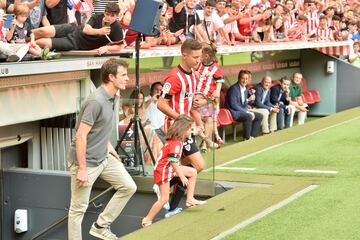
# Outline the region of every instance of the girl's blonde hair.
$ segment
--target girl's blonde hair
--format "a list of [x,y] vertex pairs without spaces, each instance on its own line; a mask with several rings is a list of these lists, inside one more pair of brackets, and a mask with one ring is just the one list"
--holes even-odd
[[30,11],[29,7],[25,4],[21,3],[22,4],[15,4],[14,11],[14,15],[16,16],[25,15],[29,15],[29,11]]
[[167,141],[169,139],[179,139],[183,141],[187,138],[186,133],[192,126],[194,122],[194,120],[190,117],[185,115],[181,115],[177,118],[176,118],[174,122],[170,127],[167,132],[166,137]]

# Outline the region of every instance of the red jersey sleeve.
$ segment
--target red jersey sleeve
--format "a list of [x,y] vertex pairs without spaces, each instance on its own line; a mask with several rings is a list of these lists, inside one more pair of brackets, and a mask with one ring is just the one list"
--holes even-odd
[[173,95],[178,94],[181,90],[181,83],[177,76],[171,73],[165,78],[164,83],[162,90],[162,95],[165,99],[166,95]]
[[168,150],[168,161],[171,162],[178,162],[181,156],[182,152],[182,142],[180,141],[172,141],[169,143]]
[[224,82],[223,77],[223,75],[221,69],[218,65],[216,65],[217,69],[214,74],[213,76],[214,80],[216,83],[219,82]]

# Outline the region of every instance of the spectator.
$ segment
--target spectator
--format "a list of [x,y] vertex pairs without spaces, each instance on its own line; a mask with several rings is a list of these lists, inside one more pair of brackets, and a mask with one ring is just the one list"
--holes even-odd
[[203,30],[205,33],[207,37],[211,42],[215,42],[217,38],[217,36],[216,38],[217,32],[219,37],[217,41],[217,42],[222,43],[223,42],[227,44],[230,43],[229,37],[227,33],[225,32],[224,28],[225,26],[223,21],[216,12],[215,10],[216,4],[215,0],[207,0],[205,6],[204,10],[200,10],[196,11],[203,24],[202,23]]
[[311,37],[311,36],[319,25],[319,13],[318,9],[317,9],[314,1],[312,0],[305,0],[305,9],[304,14],[307,18],[307,32],[312,34],[307,37]]
[[47,13],[47,17],[49,21],[50,25],[64,24],[68,23],[67,4],[67,0],[45,0],[45,2]]
[[315,31],[315,36],[317,41],[333,41],[334,39],[333,33],[332,29],[328,27],[327,18],[325,17],[327,16],[321,15],[319,19],[319,26]]
[[238,82],[231,86],[228,91],[226,97],[225,103],[225,107],[230,111],[234,120],[243,122],[243,128],[244,132],[243,135],[245,140],[251,139],[259,135],[262,118],[262,115],[256,112],[250,112],[248,109],[248,101],[255,100],[255,96],[251,95],[248,99],[248,91],[246,88],[251,76],[250,72],[246,70],[240,70],[238,77]]
[[[101,55],[105,53],[117,51],[121,49],[121,44],[123,37],[121,26],[117,20],[120,10],[118,4],[114,3],[109,3],[106,8],[104,14],[92,16],[88,23],[87,23],[83,29],[73,24],[64,24],[44,27],[34,30],[35,36],[38,38],[37,43],[41,46],[48,46],[52,49],[55,49],[60,51],[75,50],[88,50],[97,49],[97,53]],[[105,26],[106,22],[109,26]]]
[[349,56],[349,62],[355,66],[359,67],[360,69],[360,42],[354,42],[353,47],[353,51]]
[[[227,34],[228,34],[230,39],[231,45],[235,45],[235,41],[239,41],[237,40],[243,41],[247,41],[249,40],[249,36],[243,36],[240,32],[238,28],[238,21],[232,21],[234,22],[227,23],[225,26],[225,30]],[[239,12],[239,4],[236,2],[232,2],[231,5],[230,9],[228,13],[229,16],[235,18],[239,16],[241,16]]]
[[303,41],[307,41],[307,22],[308,20],[306,16],[300,15],[296,21],[295,21],[293,26],[288,32],[288,37],[290,41],[294,41],[298,40]]
[[14,62],[21,61],[22,58],[26,55],[29,50],[29,45],[27,44],[14,44],[8,43],[5,36],[6,34],[5,28],[3,27],[4,23],[3,17],[1,15],[0,17],[0,52],[6,56],[7,57],[6,61],[9,62]]
[[[290,98],[289,93],[290,81],[287,77],[283,77],[280,81],[280,84],[275,85],[271,88],[270,93],[270,100],[272,104],[279,107],[279,111],[277,114],[277,130],[281,130],[285,127],[285,128],[289,128],[290,127],[290,123],[291,111],[295,110],[291,104],[290,106]],[[284,123],[285,120],[285,124]]]
[[[51,25],[47,17],[47,13],[45,4],[45,0],[22,0],[21,3],[26,4],[29,8],[30,9],[29,16],[29,22],[31,25],[32,29],[39,28],[41,24],[43,26],[47,26]],[[8,4],[14,5],[11,7],[14,7],[15,0],[8,0]]]
[[[36,56],[40,56],[42,59],[46,59],[49,52],[49,47],[45,46],[43,50],[37,45],[35,41],[35,37],[28,19],[29,15],[29,7],[25,4],[17,4],[14,9],[14,13],[15,17],[12,23],[11,27],[7,33],[6,38],[9,42],[19,44],[29,44],[29,53],[30,53]],[[25,39],[30,38],[30,43]]]
[[285,28],[283,19],[280,15],[280,17],[274,17],[272,21],[272,25],[270,29],[270,37],[272,42],[279,42],[288,41],[287,32]]
[[173,16],[170,21],[169,27],[171,32],[174,33],[184,28],[184,35],[179,37],[178,42],[183,41],[188,38],[195,39],[195,38],[201,42],[209,42],[206,35],[203,31],[201,27],[201,21],[198,15],[195,10],[196,0],[187,0],[180,2],[176,5],[172,5],[173,9]]
[[[261,82],[262,83],[257,84],[255,88],[255,95],[254,108],[250,109],[251,112],[258,113],[262,115],[262,120],[261,124],[262,128],[262,132],[265,134],[268,134],[277,130],[276,125],[276,120],[277,114],[279,111],[279,106],[277,105],[273,105],[270,100],[270,89],[272,82],[272,80],[270,76],[264,76]],[[269,127],[269,121],[270,123],[270,130]]]
[[165,121],[165,117],[164,113],[160,111],[157,107],[157,102],[161,94],[162,89],[164,84],[160,82],[156,82],[151,85],[150,90],[150,96],[146,97],[145,99],[146,111],[144,117],[144,119],[148,119],[150,122],[148,126],[147,127],[155,131],[155,132],[160,139],[164,144],[165,140],[165,136],[164,129]]
[[292,111],[290,121],[290,127],[294,126],[293,125],[293,119],[295,112],[298,112],[298,125],[300,125],[304,124],[307,115],[308,109],[309,109],[307,104],[303,102],[302,95],[302,89],[301,82],[303,77],[301,73],[293,73],[293,78],[290,84],[290,96],[291,100],[290,104],[294,106],[296,111]]

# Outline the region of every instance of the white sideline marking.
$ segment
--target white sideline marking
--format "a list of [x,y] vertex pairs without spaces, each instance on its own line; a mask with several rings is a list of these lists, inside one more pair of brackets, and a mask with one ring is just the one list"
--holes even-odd
[[[359,116],[334,125],[321,129],[315,131],[305,135],[286,141],[283,142],[275,145],[270,146],[261,150],[251,153],[235,159],[229,161],[216,166],[215,168],[224,166],[235,162],[240,161],[245,159],[256,155],[260,153],[268,151],[286,144],[289,143],[308,137],[332,128],[335,127],[348,123],[355,120],[360,119],[360,116]],[[214,168],[212,167],[209,168],[204,170],[204,172],[208,172],[212,170]]]
[[254,171],[257,169],[255,168],[249,168],[233,167],[215,167],[215,169],[224,170],[228,170],[243,171]]
[[338,172],[339,171],[329,170],[313,170],[297,169],[299,170],[295,170],[294,172],[301,173],[316,173],[331,174],[337,174]]
[[218,240],[223,238],[230,234],[234,233],[240,229],[245,227],[250,224],[256,221],[277,210],[300,197],[306,193],[311,191],[320,186],[318,185],[310,185],[310,186],[294,194],[288,198],[268,208],[263,211],[244,221],[240,223],[232,228],[218,234],[218,235],[211,239],[212,240]]

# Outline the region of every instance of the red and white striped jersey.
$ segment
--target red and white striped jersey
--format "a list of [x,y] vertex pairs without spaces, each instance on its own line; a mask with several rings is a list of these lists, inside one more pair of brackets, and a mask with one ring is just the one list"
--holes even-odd
[[182,141],[174,139],[171,140],[168,140],[164,146],[162,148],[160,152],[156,163],[154,167],[154,183],[157,184],[163,184],[168,182],[177,174],[171,165],[172,162],[178,163],[180,158],[182,154],[183,145]]
[[334,40],[333,32],[332,29],[328,28],[322,29],[324,28],[317,28],[315,33],[317,41],[330,41]]
[[308,23],[307,28],[308,26],[307,32],[309,33],[316,29],[319,25],[319,14],[316,12],[308,12],[306,13],[305,14],[305,15],[308,19]]
[[197,86],[196,92],[200,92],[204,94],[206,96],[211,96],[212,94],[216,89],[216,84],[222,82],[224,82],[221,70],[217,63],[213,63],[209,65],[208,65],[201,63],[198,65],[197,70],[200,74],[200,77]]
[[[195,94],[197,81],[195,75],[193,71],[187,73],[180,65],[173,69],[167,76],[164,81],[164,85],[162,91],[162,97],[169,100],[168,102],[170,107],[176,112],[180,114],[184,114],[190,116],[190,112],[192,105],[193,98]],[[167,118],[168,122],[168,126],[170,126],[170,121],[173,119]]]

